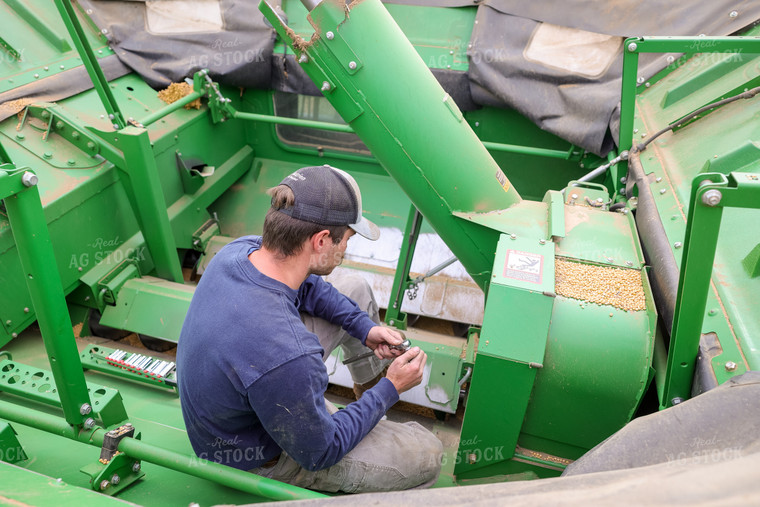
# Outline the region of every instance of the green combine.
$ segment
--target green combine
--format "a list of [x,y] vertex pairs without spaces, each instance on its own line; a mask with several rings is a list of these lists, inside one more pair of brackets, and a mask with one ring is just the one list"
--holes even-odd
[[[636,502],[758,502],[760,419],[760,180],[760,7],[719,1],[673,5],[651,0],[591,11],[585,2],[433,1],[264,0],[259,4],[218,1],[3,0],[0,67],[0,502],[15,505],[87,504],[208,505],[290,500],[355,504],[358,499],[302,489],[198,458],[189,444],[177,396],[176,345],[195,286],[215,253],[236,237],[260,233],[270,200],[265,192],[299,167],[328,164],[352,173],[362,190],[364,212],[383,232],[377,245],[354,237],[339,272],[357,273],[370,282],[386,321],[429,355],[423,383],[400,397],[411,412],[392,410],[389,419],[420,420],[444,442],[443,471],[434,489],[363,496],[362,502],[436,504],[504,501],[612,502],[628,491]],[[338,351],[325,363],[339,404],[342,389],[354,385]]]

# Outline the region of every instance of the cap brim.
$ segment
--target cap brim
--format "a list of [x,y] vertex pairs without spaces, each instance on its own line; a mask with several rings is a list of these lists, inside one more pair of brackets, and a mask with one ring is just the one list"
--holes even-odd
[[358,234],[372,241],[377,240],[380,236],[380,231],[377,225],[363,217],[358,223],[354,224],[349,224],[349,227],[355,231]]

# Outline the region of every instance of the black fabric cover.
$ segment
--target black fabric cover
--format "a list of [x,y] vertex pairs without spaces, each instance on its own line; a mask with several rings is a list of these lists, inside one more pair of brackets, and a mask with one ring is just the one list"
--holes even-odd
[[165,88],[173,82],[178,82],[204,68],[208,68],[212,79],[229,85],[243,87],[268,88],[271,80],[272,53],[275,33],[258,9],[258,1],[220,0],[224,26],[222,31],[203,33],[165,34],[152,34],[146,28],[146,7],[144,1],[88,0],[79,0],[100,29],[107,30],[106,34],[114,50],[122,62],[139,74],[154,88]]

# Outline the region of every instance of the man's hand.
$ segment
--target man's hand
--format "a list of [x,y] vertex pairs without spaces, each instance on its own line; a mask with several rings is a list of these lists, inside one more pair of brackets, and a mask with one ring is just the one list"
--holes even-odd
[[402,354],[402,351],[390,348],[389,345],[399,346],[403,341],[403,336],[395,329],[378,325],[371,328],[365,341],[366,346],[374,351],[376,356],[381,359],[392,359]]
[[392,362],[387,371],[386,378],[392,382],[399,394],[404,392],[421,383],[427,356],[419,347],[413,347],[398,357]]

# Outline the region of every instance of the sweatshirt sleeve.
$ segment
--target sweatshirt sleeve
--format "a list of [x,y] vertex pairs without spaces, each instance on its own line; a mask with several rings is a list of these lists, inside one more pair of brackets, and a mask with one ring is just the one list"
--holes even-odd
[[390,381],[384,378],[357,400],[331,416],[325,405],[324,394],[328,380],[321,358],[314,354],[299,357],[272,370],[251,385],[247,392],[250,403],[267,432],[283,450],[304,468],[313,471],[330,467],[339,461],[364,438],[383,416],[390,406],[398,400],[398,393]]
[[340,292],[320,277],[315,275],[310,275],[299,289],[300,310],[342,327],[352,336],[360,340],[364,345],[369,330],[377,324],[370,319],[366,312],[361,309],[354,301]]

